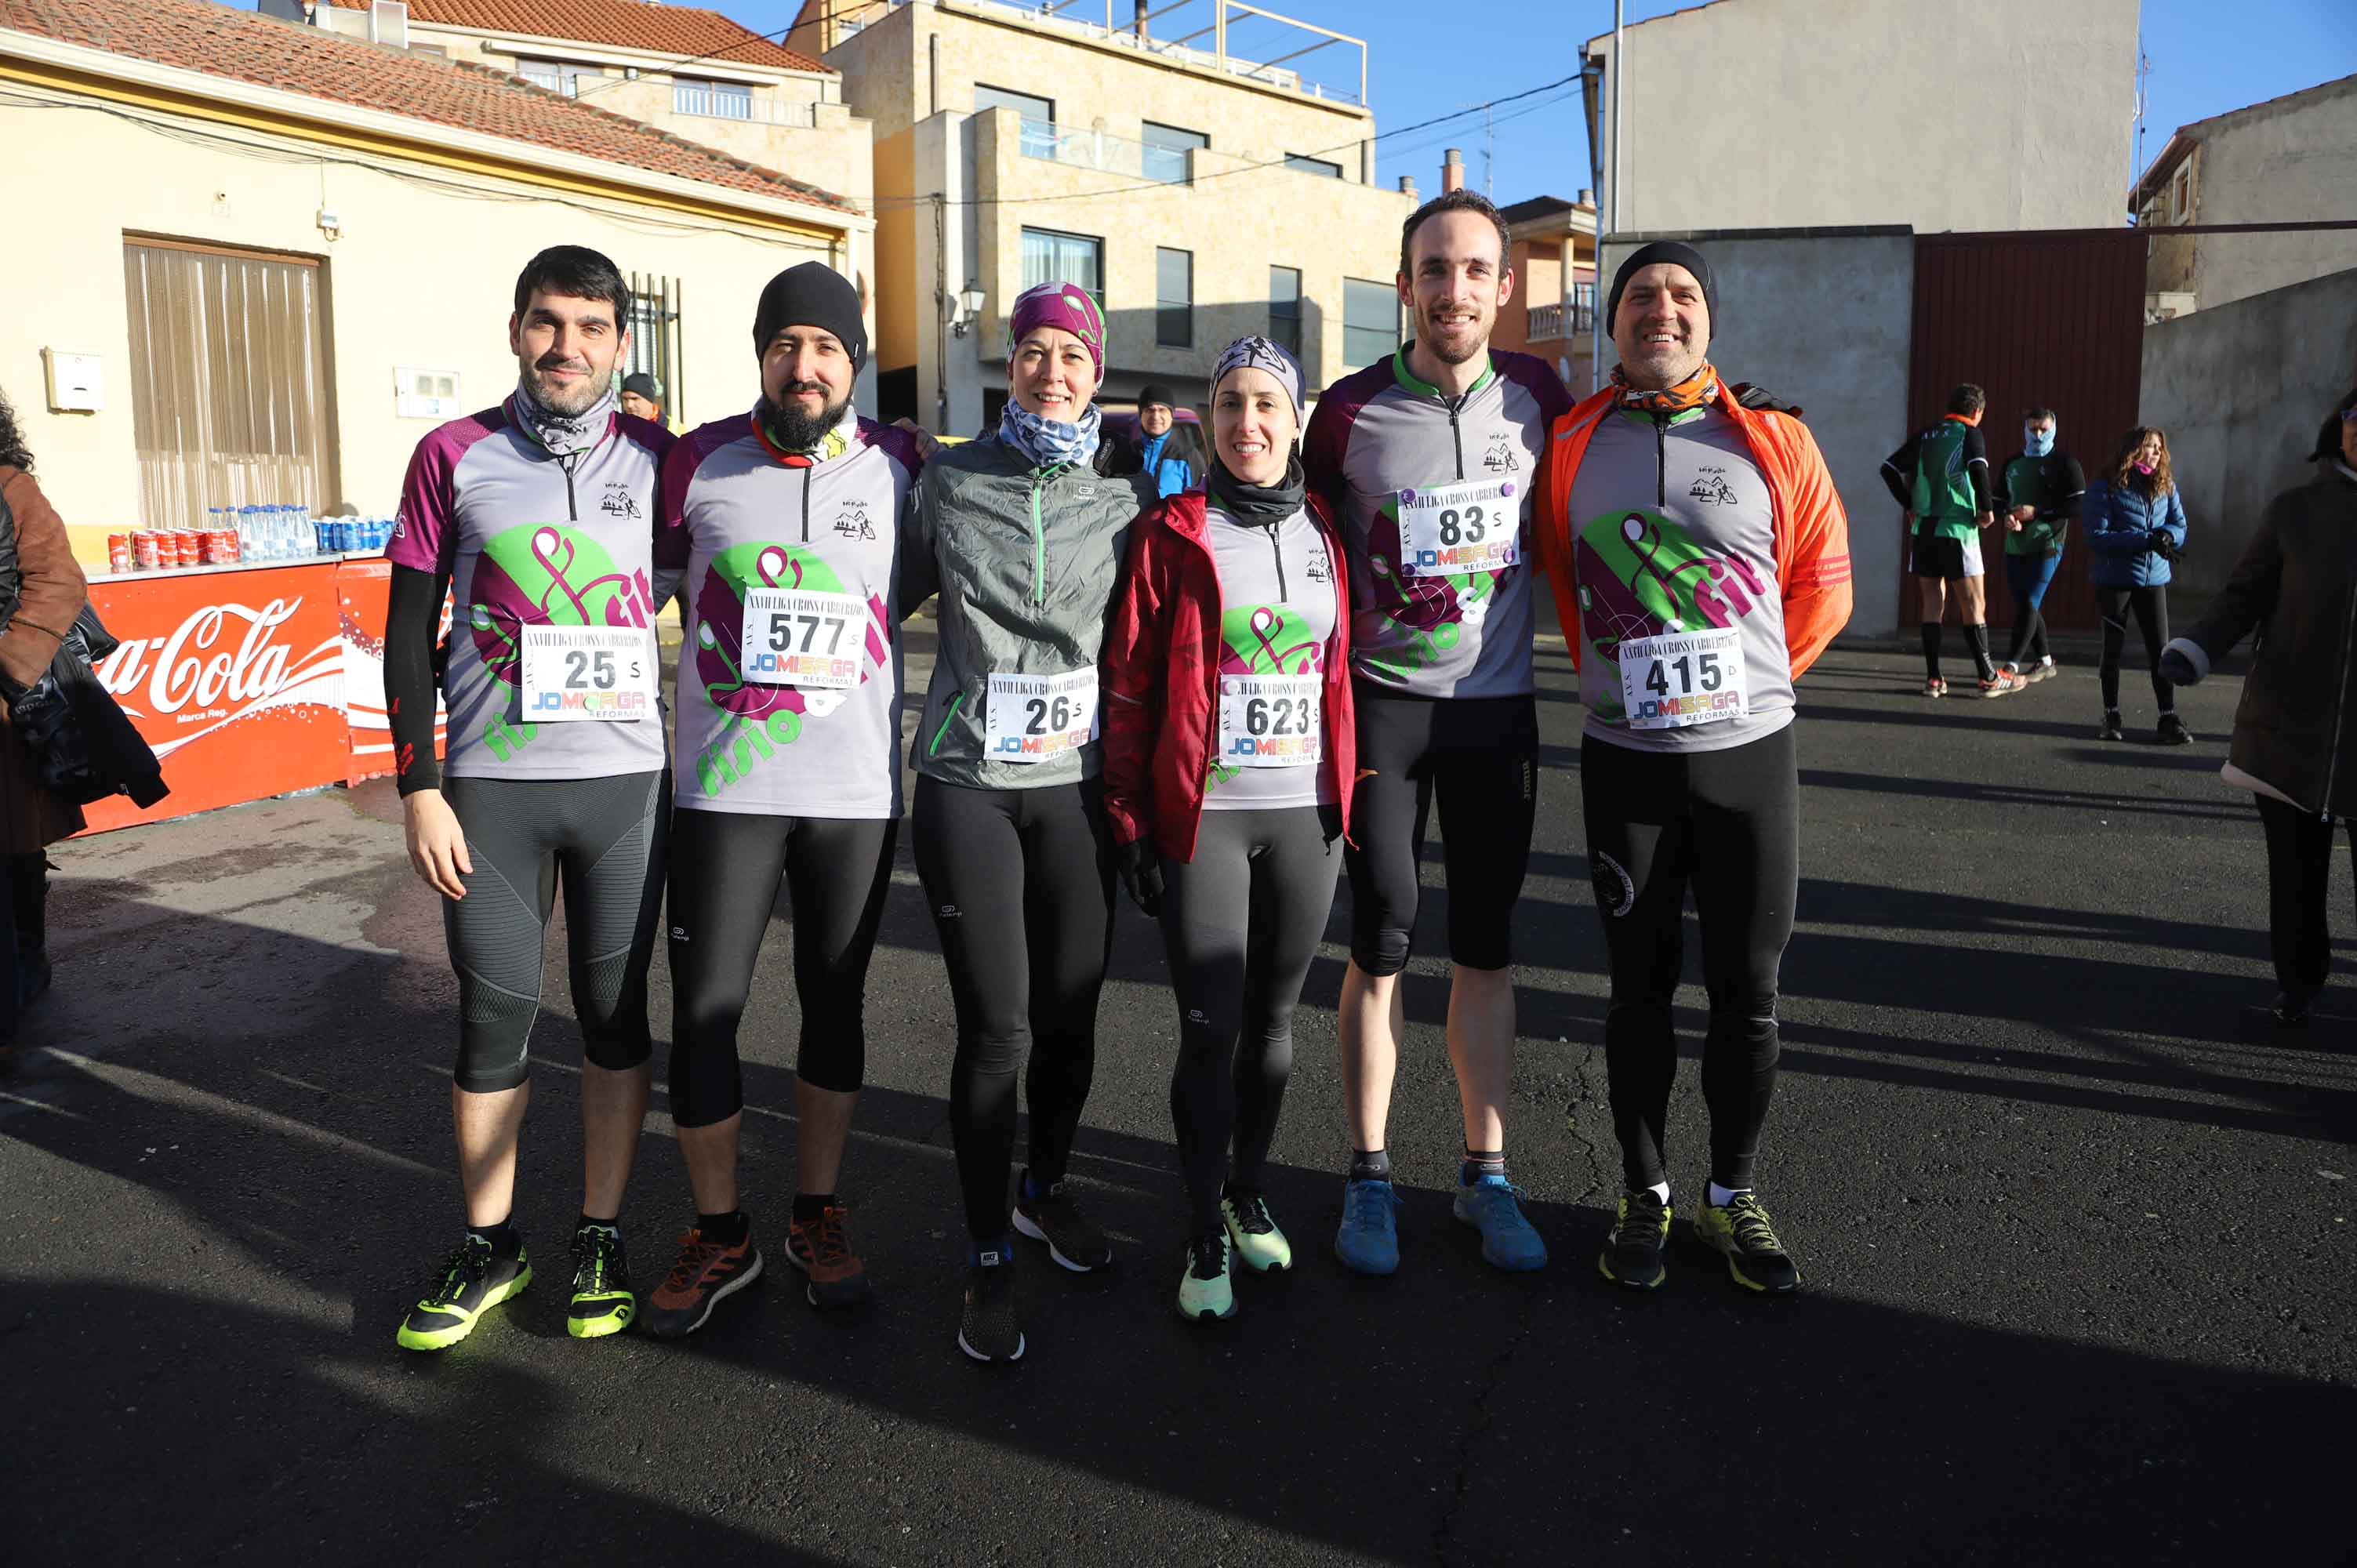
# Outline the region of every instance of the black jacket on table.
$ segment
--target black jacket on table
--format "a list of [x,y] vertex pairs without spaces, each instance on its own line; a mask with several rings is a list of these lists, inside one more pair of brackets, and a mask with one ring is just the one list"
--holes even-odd
[[2232,766],[2311,811],[2357,815],[2357,476],[2337,464],[2327,464],[2314,481],[2276,497],[2203,619],[2171,644],[2202,675],[2255,628],[2262,638],[2237,710],[2229,752]]

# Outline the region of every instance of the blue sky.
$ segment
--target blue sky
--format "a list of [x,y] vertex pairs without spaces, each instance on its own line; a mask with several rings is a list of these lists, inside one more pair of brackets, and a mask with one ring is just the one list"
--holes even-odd
[[[1379,132],[1406,126],[1576,73],[1581,42],[1611,27],[1611,0],[1261,0],[1265,8],[1366,38]],[[2151,62],[2145,156],[2156,156],[2176,125],[2357,71],[2357,9],[2347,0],[2235,0],[2226,27],[2219,0],[2144,0],[2143,28]],[[1491,189],[1501,203],[1544,193],[1570,198],[1590,182],[1584,123],[1576,82],[1567,90],[1499,111]],[[1469,183],[1480,188],[1485,174],[1480,115],[1379,142],[1379,171],[1385,184],[1410,173],[1427,194],[1436,189],[1444,145],[1464,148]],[[799,0],[704,0],[759,31],[785,26],[798,8]],[[1154,21],[1155,31],[1169,37],[1208,23],[1210,5],[1199,0]],[[1628,17],[1633,22],[1681,8],[1679,0],[1631,0]],[[1280,36],[1273,27],[1255,36],[1240,20],[1231,48],[1254,48]],[[1071,14],[1103,16],[1103,0],[1076,0]],[[1343,52],[1331,49],[1298,62],[1312,72]],[[1130,14],[1129,0],[1114,0],[1116,19]],[[1299,46],[1297,41],[1269,45],[1276,53]],[[2122,167],[2123,193],[2135,171]]]

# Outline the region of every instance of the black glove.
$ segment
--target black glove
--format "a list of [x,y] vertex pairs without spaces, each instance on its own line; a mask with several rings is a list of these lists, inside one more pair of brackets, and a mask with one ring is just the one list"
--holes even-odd
[[1125,889],[1133,901],[1148,918],[1158,918],[1165,886],[1159,854],[1145,838],[1116,846],[1117,869]]
[[2180,557],[2180,547],[2171,534],[2164,529],[2154,529],[2147,537],[2147,549],[2164,561],[2173,564]]
[[2201,678],[2191,660],[2183,651],[2172,647],[2164,650],[2161,655],[2158,669],[2163,678],[2174,685],[2190,685],[2197,683]]

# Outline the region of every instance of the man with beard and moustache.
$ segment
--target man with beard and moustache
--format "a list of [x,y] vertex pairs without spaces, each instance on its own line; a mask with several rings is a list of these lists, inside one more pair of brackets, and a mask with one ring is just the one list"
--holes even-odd
[[791,898],[794,980],[802,1025],[796,1082],[798,1181],[785,1248],[816,1307],[853,1306],[868,1299],[869,1283],[850,1240],[837,1177],[865,1069],[864,987],[885,901],[902,806],[897,741],[903,674],[898,575],[920,457],[913,435],[856,416],[851,400],[868,345],[854,285],[823,263],[809,261],[778,274],[761,292],[751,328],[761,395],[750,412],[705,424],[679,442],[662,469],[660,554],[685,562],[674,766],[679,785],[670,847],[669,949],[676,1015],[668,1087],[698,1214],[670,1277],[651,1297],[647,1327],[667,1337],[699,1328],[718,1302],[759,1275],[763,1262],[737,1198],[737,1150],[743,1102],[737,1036],[781,880]]
[[1507,224],[1480,194],[1457,189],[1423,205],[1404,225],[1397,289],[1415,319],[1414,337],[1389,356],[1330,386],[1317,404],[1303,447],[1308,480],[1340,522],[1351,575],[1357,780],[1346,862],[1352,894],[1351,953],[1340,1000],[1340,1053],[1351,1144],[1336,1254],[1353,1271],[1386,1275],[1397,1268],[1398,1250],[1386,1127],[1403,1026],[1400,976],[1409,958],[1427,815],[1437,795],[1446,854],[1451,983],[1446,1036],[1460,1093],[1465,1139],[1453,1212],[1480,1230],[1484,1259],[1516,1272],[1544,1267],[1547,1252],[1506,1172],[1503,1123],[1516,1033],[1510,926],[1526,869],[1534,813],[1537,741],[1527,517],[1549,425],[1572,401],[1543,360],[1489,348],[1498,310],[1512,297]]
[[1780,962],[1793,929],[1799,856],[1793,685],[1846,623],[1853,602],[1846,515],[1819,450],[1798,415],[1749,386],[1726,384],[1707,357],[1719,304],[1710,263],[1689,245],[1662,242],[1637,248],[1617,270],[1604,317],[1620,358],[1609,382],[1555,425],[1534,526],[1587,711],[1579,758],[1584,824],[1611,973],[1604,1034],[1609,1104],[1623,1160],[1624,1189],[1598,1266],[1606,1278],[1635,1290],[1659,1286],[1672,1213],[1663,1145],[1678,1056],[1672,1005],[1681,978],[1684,907],[1692,885],[1710,1013],[1699,1076],[1710,1122],[1710,1180],[1694,1232],[1726,1256],[1737,1283],[1763,1294],[1797,1290],[1801,1276],[1753,1190],[1753,1170],[1776,1077]]
[[[452,1101],[467,1230],[397,1334],[404,1348],[440,1350],[468,1336],[486,1309],[522,1291],[533,1274],[511,1210],[519,1136],[529,1096],[526,1048],[540,1004],[545,927],[559,886],[565,900],[571,989],[583,1036],[584,1198],[572,1245],[576,1269],[567,1329],[577,1338],[617,1334],[636,1316],[618,1219],[650,1092],[647,978],[662,889],[670,789],[652,618],[670,585],[654,580],[653,545],[659,467],[674,440],[664,429],[618,412],[614,381],[627,350],[632,294],[609,258],[580,246],[553,246],[533,258],[517,280],[508,333],[520,380],[502,404],[442,425],[422,439],[410,463],[392,544],[385,679],[410,861],[444,900],[447,941],[459,992],[459,1038]],[[436,669],[448,705],[447,759],[436,766],[435,734]],[[451,637],[439,657],[435,638],[446,590],[456,588]]]

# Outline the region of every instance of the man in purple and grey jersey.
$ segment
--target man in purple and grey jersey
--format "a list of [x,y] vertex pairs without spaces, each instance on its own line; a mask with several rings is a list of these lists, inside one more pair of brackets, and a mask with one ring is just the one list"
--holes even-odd
[[[647,978],[661,895],[670,783],[652,616],[671,587],[656,582],[653,553],[659,466],[674,440],[663,428],[618,412],[614,376],[626,350],[632,294],[610,259],[583,247],[555,246],[534,257],[518,279],[508,332],[519,382],[504,403],[429,432],[412,457],[392,542],[385,678],[409,852],[418,875],[443,896],[447,949],[458,982],[459,1042],[451,1098],[468,1229],[396,1336],[406,1348],[441,1350],[469,1335],[483,1311],[524,1289],[533,1275],[511,1211],[519,1135],[529,1094],[526,1051],[540,1004],[545,929],[558,886],[565,898],[571,987],[583,1039],[584,1200],[572,1247],[576,1268],[568,1329],[577,1338],[619,1333],[635,1316],[618,1219],[650,1092]],[[435,734],[436,671],[449,710],[447,760],[436,765]],[[447,646],[436,648],[441,604],[456,590]]]
[[1447,1038],[1460,1092],[1466,1143],[1454,1212],[1481,1232],[1483,1257],[1501,1269],[1536,1270],[1547,1256],[1506,1172],[1503,1121],[1516,1035],[1509,927],[1526,867],[1535,806],[1536,753],[1529,510],[1550,425],[1571,403],[1556,375],[1539,360],[1489,349],[1498,310],[1513,296],[1506,224],[1478,194],[1458,189],[1425,204],[1405,224],[1397,288],[1414,318],[1413,337],[1390,356],[1327,388],[1309,424],[1303,452],[1309,484],[1329,501],[1349,550],[1358,778],[1347,864],[1353,902],[1351,955],[1340,1004],[1341,1058],[1352,1145],[1337,1256],[1359,1273],[1390,1273],[1399,1258],[1385,1132],[1402,1024],[1399,977],[1407,961],[1418,901],[1417,870],[1428,812],[1437,797],[1448,876],[1452,981]]

